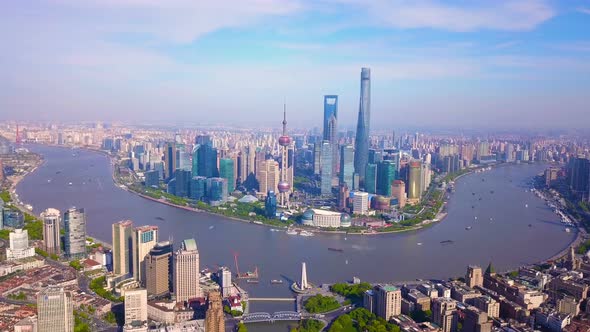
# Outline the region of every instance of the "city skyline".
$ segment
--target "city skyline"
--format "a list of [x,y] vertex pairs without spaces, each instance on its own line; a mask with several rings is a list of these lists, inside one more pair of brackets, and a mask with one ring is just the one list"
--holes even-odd
[[5,88],[0,93],[0,115],[13,120],[79,120],[124,121],[142,123],[189,124],[272,125],[279,116],[284,95],[293,114],[293,127],[322,126],[322,95],[335,94],[339,95],[339,128],[355,128],[359,97],[357,75],[360,67],[370,67],[373,73],[372,110],[375,130],[389,126],[453,126],[521,128],[577,127],[589,117],[583,103],[584,89],[590,79],[589,44],[583,32],[588,30],[589,3],[582,1],[562,3],[537,0],[506,1],[489,3],[461,4],[438,1],[392,2],[322,1],[318,2],[270,0],[233,3],[217,2],[213,4],[178,1],[168,4],[165,11],[156,1],[128,1],[106,2],[40,1],[34,4],[2,3],[0,26],[8,50],[0,63],[0,68],[6,73]]

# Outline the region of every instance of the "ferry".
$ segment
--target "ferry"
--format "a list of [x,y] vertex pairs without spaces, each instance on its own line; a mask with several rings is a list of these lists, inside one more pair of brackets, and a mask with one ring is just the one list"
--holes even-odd
[[269,282],[272,284],[283,284],[283,280],[279,279],[273,279]]
[[455,242],[451,240],[445,240],[440,242],[440,243],[444,245],[447,244],[451,244]]
[[471,230],[472,228],[472,226],[468,226],[464,228],[467,230]]
[[339,252],[343,252],[344,250],[340,248],[335,248],[329,247],[328,250],[331,251]]

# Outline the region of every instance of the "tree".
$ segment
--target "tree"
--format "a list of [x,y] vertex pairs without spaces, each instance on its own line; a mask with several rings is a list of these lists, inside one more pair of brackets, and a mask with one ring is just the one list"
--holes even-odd
[[241,332],[246,332],[248,331],[247,328],[244,323],[240,322],[238,325],[238,330],[236,331]]

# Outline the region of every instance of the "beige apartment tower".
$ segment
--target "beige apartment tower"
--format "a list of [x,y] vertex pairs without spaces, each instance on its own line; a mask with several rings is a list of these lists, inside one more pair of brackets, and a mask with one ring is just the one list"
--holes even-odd
[[440,327],[442,332],[457,332],[457,323],[458,319],[456,307],[456,302],[453,300],[445,298],[435,298],[432,303],[432,312],[433,322]]
[[132,255],[133,243],[133,222],[130,220],[125,220],[112,224],[113,253],[113,273],[116,275],[125,275],[133,273]]
[[177,302],[182,303],[191,299],[196,298],[201,296],[201,292],[199,282],[200,277],[199,266],[199,254],[195,239],[188,239],[183,241],[179,250],[175,252],[173,259],[174,273],[174,290]]
[[74,332],[74,327],[73,306],[71,293],[64,291],[62,287],[49,286],[49,287],[40,292],[37,297],[38,321],[37,332]]
[[135,280],[139,281],[142,286],[145,285],[146,278],[145,265],[145,258],[158,241],[158,226],[144,226],[136,227],[133,234],[133,241],[134,247],[132,248],[133,268],[133,276]]
[[401,314],[401,290],[394,286],[388,285],[378,285],[374,293],[376,306],[375,306],[377,316],[381,317],[386,320],[390,320],[392,317],[397,316]]

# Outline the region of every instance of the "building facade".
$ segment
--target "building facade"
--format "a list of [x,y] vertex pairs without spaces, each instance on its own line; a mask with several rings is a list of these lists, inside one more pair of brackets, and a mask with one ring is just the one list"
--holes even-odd
[[49,208],[40,214],[43,222],[43,233],[44,249],[47,253],[52,254],[59,255],[61,252],[61,235],[60,231],[61,217],[60,211],[56,209]]
[[71,259],[82,258],[86,256],[86,217],[84,209],[71,208],[64,213],[64,223],[65,233],[64,240],[66,256]]
[[195,239],[188,239],[183,241],[180,249],[175,252],[173,260],[174,272],[174,290],[177,302],[182,303],[191,299],[196,298],[201,296],[201,291],[199,281],[200,277],[199,262],[199,254]]
[[112,247],[113,263],[113,273],[116,275],[133,275],[133,262],[132,258],[133,242],[133,222],[130,220],[125,220],[113,224],[112,229],[113,249]]
[[38,322],[37,331],[40,332],[74,332],[74,327],[73,306],[71,293],[64,291],[62,287],[49,286],[38,294],[37,299]]

